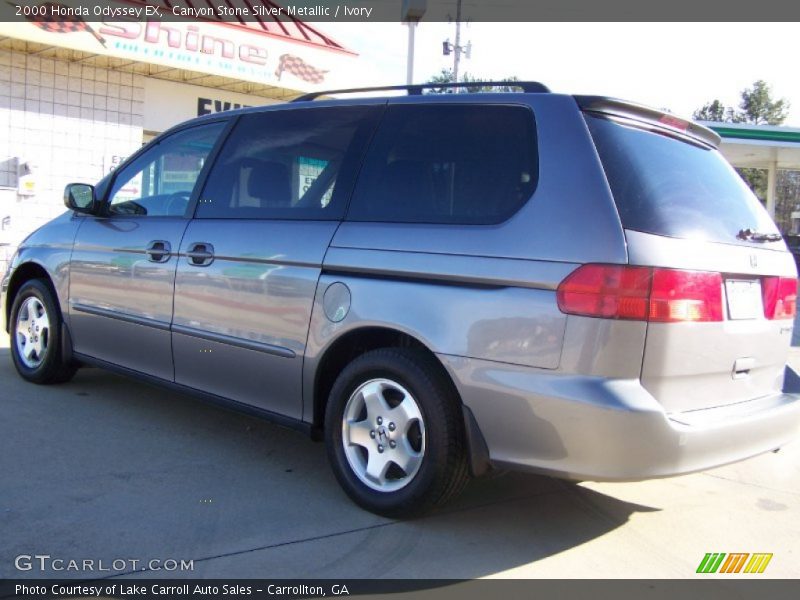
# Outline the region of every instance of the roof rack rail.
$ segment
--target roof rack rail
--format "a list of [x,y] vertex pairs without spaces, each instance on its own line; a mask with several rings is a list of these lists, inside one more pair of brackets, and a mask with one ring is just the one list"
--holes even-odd
[[524,93],[549,93],[550,89],[540,82],[526,81],[470,81],[472,82],[449,83],[431,83],[372,87],[331,90],[307,93],[292,100],[291,102],[300,102],[311,101],[323,95],[342,94],[381,91],[407,91],[408,95],[421,95],[424,89],[459,88],[481,86],[503,86],[521,88]]

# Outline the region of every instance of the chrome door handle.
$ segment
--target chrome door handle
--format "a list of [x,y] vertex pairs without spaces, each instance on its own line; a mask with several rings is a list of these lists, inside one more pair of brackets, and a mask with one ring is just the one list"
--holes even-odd
[[210,243],[191,243],[186,253],[188,264],[192,266],[208,266],[214,261],[214,248]]
[[168,261],[171,255],[171,247],[169,242],[162,240],[155,240],[150,242],[144,252],[148,255],[148,260],[152,262],[162,263]]

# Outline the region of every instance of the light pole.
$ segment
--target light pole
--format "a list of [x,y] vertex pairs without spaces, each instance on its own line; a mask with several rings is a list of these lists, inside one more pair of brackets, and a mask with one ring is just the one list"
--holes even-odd
[[408,36],[407,67],[407,74],[406,81],[409,85],[413,83],[414,60],[415,38],[415,30],[418,23],[411,21],[407,21],[408,31]]
[[424,15],[427,8],[427,0],[403,0],[401,6],[401,20],[407,24],[408,28],[407,70],[407,84],[413,84],[415,37],[415,30],[417,25]]

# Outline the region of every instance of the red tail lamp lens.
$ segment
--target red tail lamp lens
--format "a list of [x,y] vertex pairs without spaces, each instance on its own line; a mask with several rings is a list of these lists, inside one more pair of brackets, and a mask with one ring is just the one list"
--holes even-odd
[[563,280],[557,290],[557,300],[560,311],[569,314],[615,319],[648,320],[658,322],[706,321],[723,321],[722,288],[722,277],[720,273],[678,270],[631,266],[587,264],[580,267]]
[[557,290],[557,300],[559,308],[563,313],[606,318],[643,320],[647,318],[651,272],[651,268],[610,265],[586,264],[574,271],[562,281]]
[[650,322],[672,322],[693,321],[706,322],[723,320],[722,287],[722,277],[720,273],[663,269],[655,269],[650,304]]
[[796,316],[797,293],[797,279],[793,278],[767,277],[762,280],[762,292],[765,317],[771,320],[788,319],[792,319]]

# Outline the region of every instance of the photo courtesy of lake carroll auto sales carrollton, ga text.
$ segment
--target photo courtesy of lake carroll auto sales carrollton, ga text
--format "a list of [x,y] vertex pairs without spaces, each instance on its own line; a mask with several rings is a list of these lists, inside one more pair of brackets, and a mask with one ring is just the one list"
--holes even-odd
[[535,593],[587,597],[606,585],[613,595],[639,594],[643,578],[666,598],[711,592],[795,597],[800,531],[800,329],[796,328],[800,235],[800,85],[793,62],[800,28],[787,8],[765,0],[770,22],[747,21],[742,8],[709,0],[730,16],[713,22],[705,4],[689,16],[678,0],[668,24],[662,9],[615,0],[587,7],[433,0],[326,2],[151,0],[17,0],[0,7],[0,526],[0,597],[315,597],[398,593],[519,597]]

